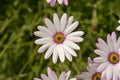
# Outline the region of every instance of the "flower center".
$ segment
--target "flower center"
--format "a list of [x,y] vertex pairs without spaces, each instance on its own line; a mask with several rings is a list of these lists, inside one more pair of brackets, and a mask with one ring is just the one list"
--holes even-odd
[[119,55],[117,53],[113,52],[114,53],[110,53],[109,58],[108,58],[110,63],[115,64],[119,62]]
[[101,73],[95,73],[92,78],[92,80],[101,80]]
[[63,33],[61,32],[57,32],[53,37],[54,42],[58,44],[63,43],[65,39],[65,37]]

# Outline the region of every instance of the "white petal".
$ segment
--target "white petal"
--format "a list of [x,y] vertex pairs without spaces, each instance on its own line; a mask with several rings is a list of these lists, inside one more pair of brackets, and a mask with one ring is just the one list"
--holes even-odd
[[44,33],[45,34],[52,36],[53,34],[49,29],[43,26],[37,26],[37,27],[39,31]]
[[44,33],[39,31],[35,31],[34,34],[35,36],[42,37],[47,37],[50,36]]
[[107,57],[108,55],[104,52],[98,49],[95,49],[94,52],[99,55],[103,57]]
[[54,33],[56,32],[56,30],[54,24],[47,18],[45,18],[44,21],[46,25],[49,29],[51,31]]
[[57,46],[58,50],[59,57],[61,62],[64,62],[65,60],[65,56],[63,48],[63,46],[61,44]]
[[65,44],[71,48],[76,50],[80,50],[80,47],[78,45],[71,41],[66,40],[65,43]]
[[71,15],[68,19],[67,25],[66,28],[67,28],[72,24],[74,17],[72,16]]
[[75,22],[65,29],[64,33],[67,34],[71,33],[72,31],[76,29],[79,23],[77,20],[76,22]]
[[64,49],[70,53],[72,55],[76,57],[77,55],[75,51],[69,47],[67,45],[63,44]]
[[116,69],[113,69],[113,79],[111,80],[118,80],[117,74],[116,73]]
[[42,79],[36,78],[33,79],[36,80],[40,80]]
[[57,61],[58,59],[58,50],[56,46],[53,53],[53,58],[52,56],[53,60],[54,65]]
[[83,80],[87,80],[87,78],[91,78],[91,76],[89,72],[82,72],[81,74],[76,76],[77,78],[81,78]]
[[117,41],[117,46],[116,44],[117,50],[120,48],[120,36]]
[[119,26],[115,29],[118,31],[120,31],[120,26]]
[[77,78],[72,78],[69,80],[77,80]]
[[68,37],[67,35],[66,39],[67,39],[74,42],[82,42],[83,40],[83,38],[81,37],[76,37],[78,36],[72,37]]
[[59,32],[61,28],[60,21],[58,15],[55,13],[53,16],[53,21],[55,25],[57,32]]
[[96,43],[96,47],[102,51],[106,54],[109,54],[111,52],[106,48],[104,48],[106,47],[100,44],[101,43]]
[[51,42],[52,42],[52,41],[51,37],[44,37],[46,38],[42,38],[35,40],[35,44],[45,44]]
[[116,43],[117,45],[116,38],[116,33],[114,32],[112,32],[111,37],[111,41],[112,39],[114,51],[118,50],[117,49]]
[[66,78],[65,80],[69,80],[68,79],[71,73],[71,71],[69,71],[65,74]]
[[[109,52],[109,48],[105,41],[103,39],[99,38],[98,39],[99,44],[97,44],[104,48],[105,52],[108,53]],[[98,46],[97,45],[97,47],[98,47]],[[100,47],[100,49],[101,49],[101,48]]]
[[110,64],[107,68],[107,70],[106,77],[107,75],[106,79],[108,80],[112,80],[113,70],[112,66]]
[[96,57],[95,59],[94,57],[94,62],[98,63],[102,63],[107,61],[107,58],[103,57]]
[[72,61],[72,57],[68,51],[64,50],[65,51],[65,55],[69,61]]
[[104,80],[106,80],[107,70],[106,68],[102,73],[101,75],[101,79]]
[[93,64],[93,62],[91,58],[89,56],[88,58],[88,64]]
[[63,31],[65,29],[67,20],[67,14],[65,12],[61,18],[61,31]]
[[118,21],[119,25],[120,23],[120,18]]
[[56,45],[55,44],[51,44],[49,48],[46,52],[44,58],[47,59],[51,56],[53,52]]
[[48,67],[48,74],[49,80],[57,80],[57,76],[55,72],[53,71]]
[[52,71],[49,67],[48,67],[47,71],[49,79],[50,79]]
[[63,0],[58,0],[58,3],[61,4],[63,3]]
[[111,38],[111,37],[108,33],[107,37],[107,41],[110,51],[111,52],[115,51],[114,50],[113,46],[114,48]]
[[42,53],[43,52],[47,49],[48,49],[49,45],[50,47],[51,42],[46,44],[45,44],[41,46],[38,50],[38,53]]
[[68,37],[77,36],[81,36],[85,33],[82,31],[75,31],[77,32],[73,32],[67,35]]
[[50,3],[51,1],[52,0],[47,0],[47,3]]
[[98,72],[100,72],[104,71],[109,64],[108,62],[105,62],[101,64],[97,69]]

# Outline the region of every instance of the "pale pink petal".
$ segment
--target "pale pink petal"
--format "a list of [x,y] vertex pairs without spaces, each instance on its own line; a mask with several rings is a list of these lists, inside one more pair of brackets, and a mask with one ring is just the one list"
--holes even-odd
[[67,7],[68,4],[68,0],[64,0],[64,3]]
[[56,0],[53,0],[50,2],[50,5],[52,8],[55,4]]
[[65,80],[65,76],[66,78],[65,73],[66,72],[62,72],[59,78],[59,80]]
[[42,80],[48,80],[48,77],[46,75],[42,74],[41,75]]

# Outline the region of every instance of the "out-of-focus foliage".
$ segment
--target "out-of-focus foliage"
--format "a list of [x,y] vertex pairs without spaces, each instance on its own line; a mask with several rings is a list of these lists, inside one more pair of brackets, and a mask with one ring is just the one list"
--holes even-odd
[[[56,3],[54,7],[50,7],[50,5],[46,3],[46,0],[1,0],[0,3],[0,80],[33,80],[34,77],[39,77],[40,73],[46,73],[47,69],[48,66],[52,68],[59,75],[63,70],[66,71],[71,70],[72,72],[71,77],[74,77],[75,75],[80,73],[80,72],[85,70],[87,63],[87,58],[88,56],[92,57],[92,58],[96,56],[94,53],[95,45],[96,42],[98,37],[103,37],[101,38],[106,39],[106,35],[111,32],[116,30],[117,24],[118,26],[117,20],[119,19],[120,15],[120,0],[73,0],[69,0],[69,6],[61,5],[57,4]],[[75,20],[79,20],[79,27],[75,30],[83,30],[85,33],[84,37],[84,41],[82,43],[78,43],[81,47],[81,51],[77,51],[78,55],[78,57],[73,57],[73,62],[70,62],[66,59],[65,63],[58,62],[57,64],[53,64],[51,58],[47,60],[43,59],[44,57],[44,53],[39,54],[38,55],[37,50],[40,46],[41,45],[36,45],[34,44],[34,40],[38,38],[33,35],[33,32],[37,30],[37,26],[40,25],[45,25],[44,22],[44,18],[47,17],[51,19],[52,20],[53,13],[58,13],[60,17],[63,13],[67,13],[69,17],[70,16],[74,16]],[[120,36],[118,31],[118,36]]]

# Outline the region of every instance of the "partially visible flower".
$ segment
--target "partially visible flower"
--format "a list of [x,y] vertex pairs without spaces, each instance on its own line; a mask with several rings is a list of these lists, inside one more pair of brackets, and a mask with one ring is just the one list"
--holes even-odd
[[[60,77],[57,77],[56,73],[49,68],[48,68],[47,72],[48,70],[48,76],[44,75],[45,74],[41,74],[41,79],[37,78],[34,78],[34,80],[68,80],[69,77],[71,73],[71,71],[68,71],[67,73],[63,71],[60,75]],[[76,78],[71,78],[73,79],[69,79],[72,80],[76,80]]]
[[[67,7],[68,3],[68,0],[57,0],[59,4],[61,5],[63,2]],[[47,4],[48,2],[53,8],[54,4],[55,6],[56,0],[47,0]]]
[[60,4],[64,3],[67,7],[68,3],[68,0],[58,0],[58,3]]
[[53,7],[55,4],[56,0],[47,0],[47,4],[48,3]]
[[74,50],[80,50],[80,47],[74,42],[79,42],[83,41],[83,38],[81,36],[85,33],[82,31],[77,31],[73,32],[77,27],[79,23],[80,22],[76,21],[73,24],[73,16],[72,16],[67,19],[67,15],[65,12],[61,18],[60,20],[58,16],[56,13],[53,16],[53,24],[48,18],[44,18],[46,19],[44,20],[47,27],[47,28],[43,26],[38,26],[39,31],[35,31],[34,34],[35,35],[41,38],[38,39],[34,41],[36,42],[34,43],[38,44],[42,44],[42,45],[38,50],[39,53],[41,53],[45,51],[46,51],[44,58],[47,59],[52,55],[53,56],[52,60],[53,58],[53,63],[56,63],[58,59],[59,56],[60,61],[63,62],[65,61],[65,55],[69,61],[72,61],[72,57],[71,55],[75,56],[76,58],[77,54]]
[[101,77],[106,79],[107,80],[120,80],[120,36],[117,41],[116,37],[116,33],[114,32],[112,32],[111,36],[109,33],[107,36],[107,43],[103,40],[104,39],[98,38],[98,43],[96,43],[96,45],[98,49],[95,49],[95,53],[99,55],[99,57],[94,58],[94,62],[97,63],[99,63],[100,64],[97,69],[97,71],[102,72]]
[[101,72],[99,72],[96,70],[99,65],[100,64],[95,64],[91,59],[89,56],[88,60],[88,64],[87,68],[88,72],[83,72],[79,75],[76,76],[76,77],[81,79],[84,80],[103,80],[105,79],[101,79]]
[[[120,32],[120,25],[116,28],[118,32],[119,30]],[[118,21],[119,25],[120,23],[120,18]]]

